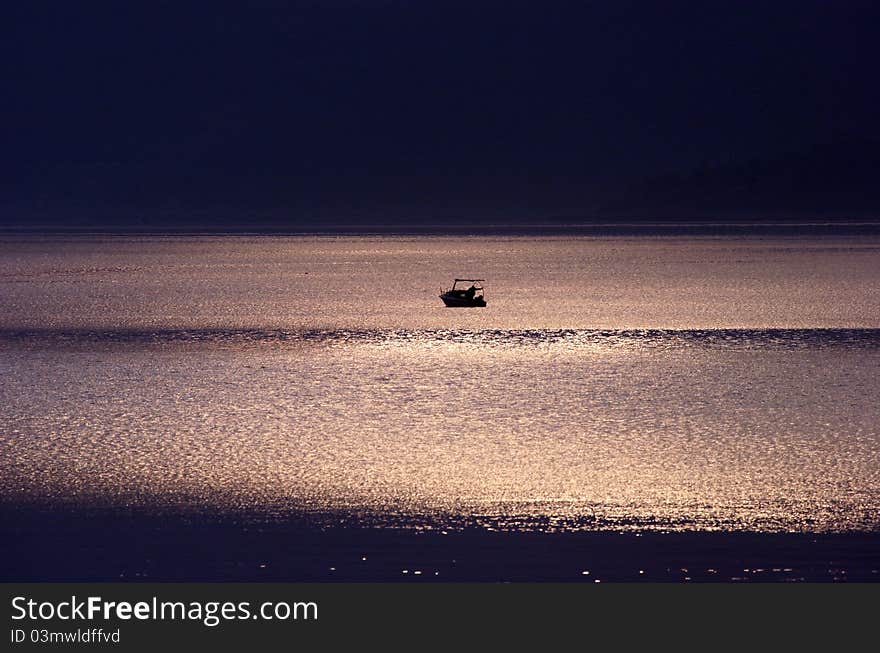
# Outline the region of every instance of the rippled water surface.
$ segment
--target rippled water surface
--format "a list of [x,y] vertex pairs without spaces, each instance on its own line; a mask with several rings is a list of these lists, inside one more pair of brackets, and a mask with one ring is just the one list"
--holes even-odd
[[[497,529],[876,530],[880,524],[880,244],[876,238],[781,238],[289,237],[6,237],[0,240],[0,486],[6,499],[197,507],[270,515],[304,511],[375,524],[451,527],[475,523]],[[437,297],[438,285],[470,275],[488,278],[486,309],[445,309]]]

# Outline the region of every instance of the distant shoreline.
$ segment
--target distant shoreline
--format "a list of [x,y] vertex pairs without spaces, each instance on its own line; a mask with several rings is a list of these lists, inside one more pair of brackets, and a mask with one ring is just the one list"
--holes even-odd
[[422,225],[293,225],[286,227],[267,225],[232,227],[226,225],[146,226],[98,226],[92,225],[63,227],[54,225],[36,226],[0,226],[0,236],[233,236],[248,237],[271,236],[479,236],[542,236],[685,236],[764,235],[779,236],[820,235],[880,235],[880,220],[777,220],[770,221],[651,220],[497,224],[470,224],[458,223]]

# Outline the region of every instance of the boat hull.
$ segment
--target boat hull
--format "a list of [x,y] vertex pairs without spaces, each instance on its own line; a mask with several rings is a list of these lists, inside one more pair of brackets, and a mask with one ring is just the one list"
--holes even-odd
[[443,294],[439,296],[447,307],[486,307],[486,303],[484,297],[477,297],[470,299]]

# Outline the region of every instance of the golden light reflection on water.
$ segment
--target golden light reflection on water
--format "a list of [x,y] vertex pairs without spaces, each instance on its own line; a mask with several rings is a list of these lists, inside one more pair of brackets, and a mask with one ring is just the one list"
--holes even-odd
[[875,332],[727,333],[490,333],[367,332],[300,336],[246,333],[224,339],[216,334],[113,336],[74,336],[47,346],[43,336],[9,338],[2,349],[4,414],[0,452],[4,495],[169,506],[182,502],[208,508],[271,515],[302,511],[371,523],[434,528],[476,525],[495,530],[655,529],[738,530],[873,530],[880,524],[880,393],[876,379],[880,353]]
[[[451,528],[471,524],[506,530],[635,529],[876,530],[880,521],[880,345],[880,243],[875,236],[804,238],[761,237],[601,238],[469,237],[8,237],[0,242],[0,499],[99,502],[219,510],[280,517],[306,511],[318,518],[420,528]],[[463,273],[487,278],[488,308],[468,312],[441,307],[436,288]]]
[[[877,275],[880,264],[880,242],[876,236],[772,237],[524,237],[487,235],[467,237],[253,237],[39,236],[0,237],[0,328],[191,329],[467,329],[671,329],[880,327],[880,298]],[[463,274],[487,277],[488,308],[478,312],[441,310],[437,288]]]

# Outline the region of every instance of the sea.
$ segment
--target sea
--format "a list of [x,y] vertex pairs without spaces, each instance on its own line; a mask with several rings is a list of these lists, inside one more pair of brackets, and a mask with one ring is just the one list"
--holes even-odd
[[[749,544],[783,535],[814,543],[818,537],[849,537],[866,579],[877,579],[880,520],[880,230],[869,229],[723,228],[710,224],[701,229],[660,227],[406,232],[277,234],[0,233],[0,496],[19,561],[3,567],[6,579],[122,578],[132,574],[191,579],[251,578],[278,566],[291,537],[327,532],[354,561],[369,546],[384,550],[385,566],[367,578],[383,580],[408,571],[382,533],[407,538],[461,535],[456,556],[541,537],[676,538],[718,534]],[[163,548],[106,564],[84,553],[70,557],[34,542],[53,530],[88,548],[89,522],[105,535],[120,518],[138,533],[162,533]],[[446,308],[437,295],[459,277],[484,279],[486,308]],[[527,581],[579,575],[578,551],[568,546],[564,574],[548,552],[541,566],[523,569],[523,551],[506,555]],[[324,558],[318,543],[276,578],[328,578],[345,564]],[[210,536],[223,565],[204,568],[193,562],[200,541],[191,524],[222,524],[236,532]],[[247,534],[271,531],[274,545],[251,560]],[[453,567],[440,544],[432,558],[437,576]],[[509,567],[462,578],[505,579],[513,573]],[[194,550],[177,561],[179,533]],[[838,563],[813,575],[842,577]],[[641,549],[638,567],[649,566],[654,555]],[[796,543],[794,559],[810,548]],[[602,540],[606,554],[616,540]]]

